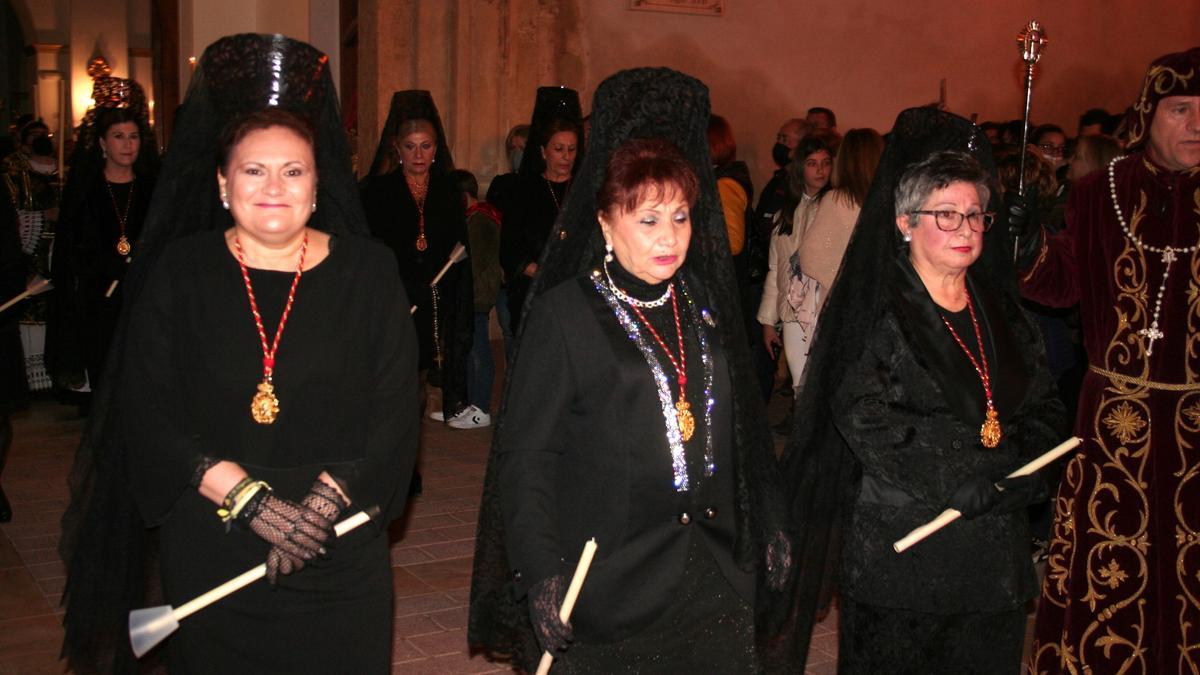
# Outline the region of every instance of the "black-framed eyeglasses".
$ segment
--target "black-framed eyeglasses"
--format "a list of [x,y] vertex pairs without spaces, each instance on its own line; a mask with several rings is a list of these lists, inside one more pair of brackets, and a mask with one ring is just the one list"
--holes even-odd
[[975,212],[967,214],[952,210],[919,210],[911,213],[929,215],[933,216],[938,229],[948,232],[954,232],[960,229],[965,219],[972,231],[979,232],[986,232],[992,225],[995,219],[995,214],[991,212]]

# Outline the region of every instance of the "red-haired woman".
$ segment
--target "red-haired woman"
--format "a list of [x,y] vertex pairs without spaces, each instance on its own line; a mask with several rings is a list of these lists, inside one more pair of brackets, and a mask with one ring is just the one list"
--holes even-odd
[[[537,348],[518,355],[509,392],[539,392],[510,397],[497,444],[508,557],[517,573],[517,592],[527,596],[538,644],[557,655],[562,672],[609,672],[669,661],[683,667],[699,658],[716,672],[752,672],[754,575],[735,564],[736,497],[731,373],[700,278],[686,267],[700,182],[690,164],[671,143],[661,140],[632,140],[614,151],[595,203],[606,252],[590,272],[550,289],[533,304],[521,341]],[[571,622],[576,640],[562,655],[570,629],[556,619],[567,581],[563,564],[592,536],[601,544],[601,556],[592,568]]]

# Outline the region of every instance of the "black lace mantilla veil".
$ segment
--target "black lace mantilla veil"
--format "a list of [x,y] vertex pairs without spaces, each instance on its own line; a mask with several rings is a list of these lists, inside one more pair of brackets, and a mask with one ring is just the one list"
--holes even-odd
[[454,170],[454,165],[443,125],[438,110],[429,91],[423,90],[403,90],[393,94],[388,114],[371,167],[370,176],[378,175],[400,167],[395,162],[395,152],[393,147],[399,127],[406,121],[414,119],[424,119],[430,122],[436,131],[437,145],[434,164],[430,167],[431,171],[444,175]]
[[[151,264],[168,242],[198,231],[231,228],[231,216],[221,207],[216,178],[217,140],[225,124],[242,113],[275,105],[307,116],[316,130],[318,206],[309,225],[332,233],[367,233],[326,55],[306,44],[281,36],[245,34],[222,38],[204,51],[176,119],[176,124],[139,241],[134,244],[135,257],[124,282],[127,303],[132,303],[142,288]],[[128,480],[124,434],[112,405],[122,370],[120,359],[128,330],[126,312],[117,326],[101,389],[94,394],[91,412],[70,476],[71,502],[64,516],[60,551],[69,571],[63,601],[66,607],[64,654],[75,673],[136,672],[127,632],[128,610],[148,604],[147,593],[156,593],[157,571],[147,563],[151,540],[133,501]]]
[[[579,128],[578,157],[583,158],[585,140],[582,135],[582,114],[578,91],[564,86],[545,86],[538,88],[528,136],[528,143],[518,170],[519,174],[524,177],[540,177],[546,172],[546,165],[539,146],[546,141],[545,136],[550,125],[556,119],[568,120]],[[582,162],[577,160],[575,167],[577,175]]]
[[[598,265],[603,252],[603,240],[596,216],[596,196],[613,150],[630,138],[665,138],[679,146],[700,178],[701,193],[691,213],[693,232],[684,273],[699,279],[707,293],[708,304],[718,318],[729,318],[719,323],[721,345],[729,356],[733,393],[738,536],[735,550],[738,564],[745,570],[757,569],[766,534],[780,525],[763,521],[761,514],[780,514],[782,506],[769,509],[760,502],[768,491],[761,486],[777,481],[764,406],[752,377],[749,353],[741,327],[738,294],[727,237],[708,152],[706,133],[711,108],[707,86],[692,77],[662,67],[622,71],[601,83],[594,97],[591,138],[554,230],[543,253],[526,305],[531,308],[542,293]],[[472,650],[512,656],[515,663],[532,672],[539,654],[529,621],[525,599],[515,599],[504,544],[504,527],[497,482],[496,448],[494,444],[483,488],[473,572],[468,637]],[[521,327],[515,348],[514,363],[522,358]],[[579,552],[562,552],[572,566]],[[506,423],[502,406],[498,426]],[[505,400],[512,394],[507,381]]]
[[[773,620],[784,625],[777,629],[770,653],[791,663],[805,664],[816,611],[829,603],[836,584],[843,527],[854,500],[859,473],[857,462],[833,425],[830,403],[844,373],[861,355],[887,296],[884,286],[888,277],[879,270],[905,251],[895,224],[894,192],[902,174],[910,166],[941,150],[957,150],[973,154],[991,178],[992,200],[987,210],[999,212],[994,163],[986,136],[970,120],[926,107],[905,110],[898,116],[848,246],[838,277],[822,314],[815,343],[810,354],[803,393],[795,405],[794,425],[781,465],[797,535],[795,546],[797,571],[790,606],[772,607]],[[972,268],[974,277],[998,292],[1016,295],[1011,239],[1002,217],[986,235],[982,256]],[[780,672],[772,663],[769,671]]]

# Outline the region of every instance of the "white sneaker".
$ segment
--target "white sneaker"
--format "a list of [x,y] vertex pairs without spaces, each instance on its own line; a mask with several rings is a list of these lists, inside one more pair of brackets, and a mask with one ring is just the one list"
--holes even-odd
[[[440,422],[446,421],[443,410],[439,408],[430,412],[427,416],[431,419]],[[472,409],[472,405],[462,409],[450,417],[450,422],[460,418],[468,413]]]
[[491,425],[491,416],[474,405],[471,405],[461,413],[449,422],[449,426],[458,429],[471,429],[484,428]]

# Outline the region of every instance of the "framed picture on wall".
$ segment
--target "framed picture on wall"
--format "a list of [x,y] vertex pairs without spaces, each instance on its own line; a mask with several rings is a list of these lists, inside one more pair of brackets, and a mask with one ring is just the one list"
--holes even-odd
[[723,16],[725,5],[725,0],[629,0],[629,9],[634,10],[693,14],[718,17]]

